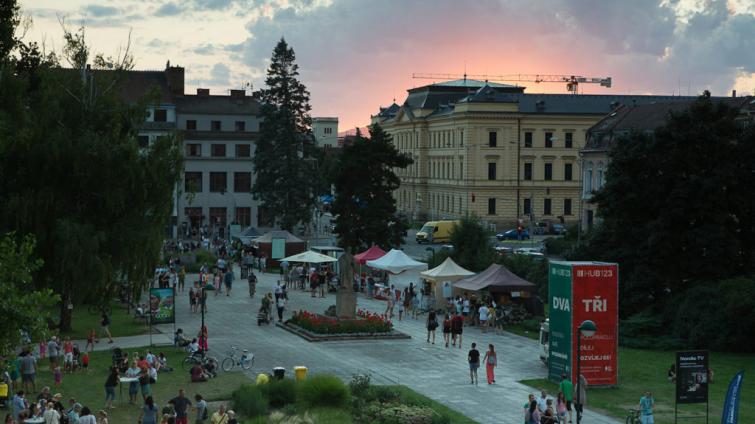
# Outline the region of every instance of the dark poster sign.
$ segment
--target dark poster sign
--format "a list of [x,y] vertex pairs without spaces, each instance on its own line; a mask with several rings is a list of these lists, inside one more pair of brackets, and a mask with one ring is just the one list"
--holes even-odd
[[677,352],[676,357],[676,370],[677,374],[676,387],[676,402],[679,404],[708,403],[708,387],[709,351],[687,351],[685,352]]

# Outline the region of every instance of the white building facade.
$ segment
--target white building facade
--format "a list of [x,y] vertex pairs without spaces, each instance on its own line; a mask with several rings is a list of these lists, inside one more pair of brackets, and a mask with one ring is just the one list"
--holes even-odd
[[315,139],[315,145],[318,147],[330,148],[339,147],[338,142],[338,117],[314,117],[312,120],[312,132]]

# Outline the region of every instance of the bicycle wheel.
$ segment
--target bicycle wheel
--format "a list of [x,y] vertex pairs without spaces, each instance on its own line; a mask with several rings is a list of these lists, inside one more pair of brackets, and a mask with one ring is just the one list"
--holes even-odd
[[222,362],[222,369],[226,372],[228,372],[232,370],[235,364],[235,360],[234,359],[230,357],[226,357]]
[[190,356],[187,356],[182,362],[182,368],[184,371],[188,371],[193,367],[196,362],[197,361]]
[[251,369],[254,363],[254,355],[249,353],[246,357],[241,359],[240,363],[241,367],[245,370],[247,370]]
[[220,364],[218,360],[216,358],[212,357],[208,357],[206,360],[206,366],[208,366],[216,372],[220,368]]

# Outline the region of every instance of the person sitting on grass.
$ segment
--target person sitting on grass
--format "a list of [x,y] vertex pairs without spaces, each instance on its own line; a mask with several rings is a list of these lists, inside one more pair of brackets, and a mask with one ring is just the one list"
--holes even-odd
[[200,364],[195,364],[190,371],[191,378],[191,382],[205,382],[211,376],[206,372],[205,371]]
[[169,372],[173,371],[173,369],[167,365],[167,358],[163,352],[160,352],[158,356],[158,362],[160,365],[158,371],[159,372]]

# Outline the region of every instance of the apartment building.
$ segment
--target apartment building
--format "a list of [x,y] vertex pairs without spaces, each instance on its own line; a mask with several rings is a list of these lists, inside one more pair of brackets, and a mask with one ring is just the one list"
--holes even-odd
[[372,123],[380,123],[391,136],[396,147],[414,159],[414,164],[404,170],[398,170],[401,186],[395,193],[398,209],[418,220],[456,218],[473,213],[501,228],[512,225],[519,220],[530,222],[544,220],[577,222],[580,215],[582,185],[579,152],[584,146],[587,130],[602,118],[623,105],[647,104],[676,99],[670,96],[541,94],[525,94],[525,87],[464,79],[437,83],[411,89],[402,105],[392,104],[371,117]]
[[330,148],[339,147],[338,138],[338,117],[314,117],[312,120],[312,133],[315,139],[315,146],[323,148]]

